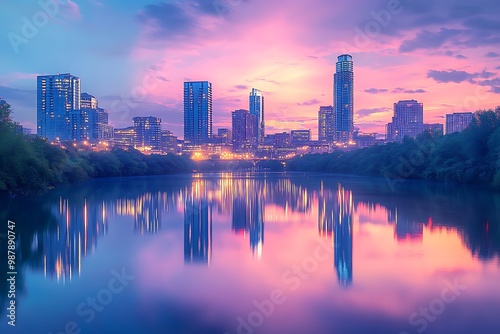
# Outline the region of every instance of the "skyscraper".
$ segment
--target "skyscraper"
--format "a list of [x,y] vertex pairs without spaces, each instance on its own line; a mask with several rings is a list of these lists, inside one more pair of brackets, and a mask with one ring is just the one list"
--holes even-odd
[[149,148],[152,150],[158,151],[162,149],[162,142],[161,119],[159,118],[150,116],[148,117],[134,117],[133,119],[135,131],[135,137],[134,144],[136,148]]
[[334,126],[334,110],[333,106],[321,106],[319,111],[318,118],[318,140],[320,141],[333,142],[335,137]]
[[257,130],[257,136],[258,144],[262,144],[264,139],[265,133],[264,107],[264,97],[261,91],[257,89],[252,88],[249,99],[249,108],[250,114],[256,115],[256,123],[255,127]]
[[212,84],[207,81],[201,81],[197,82],[184,82],[184,139],[186,143],[197,144],[209,143],[211,140],[213,135],[212,124],[213,111],[212,106]]
[[105,140],[110,140],[113,136],[113,128],[108,125],[108,114],[106,110],[98,107],[98,100],[93,96],[86,93],[81,93],[81,106],[80,110],[71,110],[69,115],[70,121],[69,120],[70,132],[70,140],[83,141],[81,140],[97,141],[102,139]]
[[251,147],[255,147],[257,143],[257,137],[258,133],[255,127],[257,124],[257,118],[255,114],[251,114],[248,110],[239,109],[232,112],[232,135],[233,149],[238,150]]
[[387,139],[393,141],[402,141],[405,136],[414,138],[424,131],[423,124],[423,104],[415,100],[404,100],[394,104],[394,115],[392,119],[392,122],[387,124]]
[[469,126],[473,119],[474,115],[472,112],[462,112],[464,113],[459,113],[447,114],[446,117],[446,134],[449,134],[462,131]]
[[62,141],[71,139],[70,126],[70,112],[74,110],[80,110],[80,105],[81,101],[80,90],[81,83],[79,78],[68,73],[62,74],[39,76],[37,78],[37,134],[49,140],[56,140],[58,139]]
[[334,75],[334,106],[335,110],[334,119],[334,132],[335,140],[339,142],[346,143],[353,140],[354,125],[353,120],[354,110],[353,106],[354,102],[354,84],[353,61],[351,55],[340,55],[336,64],[336,72]]

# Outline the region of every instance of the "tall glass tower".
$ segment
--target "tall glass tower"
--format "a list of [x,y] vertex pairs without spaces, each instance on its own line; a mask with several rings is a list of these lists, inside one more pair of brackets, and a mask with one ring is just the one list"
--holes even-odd
[[257,140],[258,144],[262,144],[264,139],[265,133],[264,109],[264,97],[261,91],[257,89],[253,88],[250,94],[249,103],[249,108],[250,114],[256,115],[256,123],[255,127],[257,130]]
[[353,121],[354,110],[353,106],[354,102],[354,81],[353,64],[352,55],[340,55],[336,64],[336,72],[334,75],[334,106],[335,110],[334,119],[334,124],[335,140],[342,143],[347,143],[353,139],[354,124]]
[[184,139],[187,143],[196,144],[200,144],[209,143],[213,136],[213,132],[212,127],[213,123],[212,118],[213,111],[212,106],[212,84],[207,81],[201,81],[197,82],[184,82]]
[[70,113],[74,110],[80,110],[81,96],[80,91],[81,79],[68,73],[53,75],[37,76],[37,134],[51,141],[56,140],[66,141],[70,139]]

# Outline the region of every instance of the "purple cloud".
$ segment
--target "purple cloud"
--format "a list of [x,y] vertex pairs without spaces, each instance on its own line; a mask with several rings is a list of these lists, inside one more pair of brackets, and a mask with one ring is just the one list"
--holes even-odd
[[466,81],[473,83],[475,78],[480,78],[487,79],[492,77],[495,73],[484,71],[480,73],[469,73],[465,71],[461,71],[451,70],[445,71],[429,70],[426,77],[434,79],[437,82],[442,83],[446,83],[451,82],[458,83]]
[[388,89],[383,89],[372,88],[364,90],[364,92],[372,94],[386,93],[387,91],[388,93]]
[[297,103],[297,105],[302,106],[308,106],[317,105],[321,102],[319,100],[315,99],[310,99],[312,100],[305,101],[301,103]]
[[381,113],[383,113],[391,110],[390,108],[386,107],[378,107],[380,108],[363,109],[357,110],[356,114],[360,117],[358,118],[364,118],[374,114]]
[[417,34],[415,38],[410,40],[404,40],[400,47],[398,51],[405,53],[414,51],[420,49],[433,49],[441,47],[444,44],[450,39],[457,36],[463,31],[454,29],[441,28],[439,32],[432,32],[425,30]]
[[500,56],[500,54],[499,54],[495,52],[488,52],[485,56],[485,57],[494,58],[499,58]]
[[393,90],[392,93],[397,93],[414,94],[418,94],[425,93],[427,92],[423,89],[417,89],[415,90],[398,87]]

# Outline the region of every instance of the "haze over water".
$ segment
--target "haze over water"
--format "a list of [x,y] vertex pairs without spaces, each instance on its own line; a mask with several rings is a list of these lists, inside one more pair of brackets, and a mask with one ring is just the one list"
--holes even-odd
[[[393,192],[383,179],[315,174],[204,174],[96,180],[85,184],[55,190],[40,198],[9,200],[0,216],[16,222],[19,244],[17,290],[17,333],[64,333],[68,328],[86,333],[416,333],[497,333],[500,326],[500,195],[480,190],[420,182],[402,182]],[[3,270],[0,296],[4,320],[7,288]],[[2,333],[7,323],[2,320],[0,327]]]

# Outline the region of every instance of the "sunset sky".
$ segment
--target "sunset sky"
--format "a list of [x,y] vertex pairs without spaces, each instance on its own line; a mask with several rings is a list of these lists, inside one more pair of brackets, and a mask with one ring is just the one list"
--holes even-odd
[[[317,115],[320,105],[331,105],[336,56],[348,52],[354,57],[355,77],[355,126],[364,132],[385,133],[385,124],[391,121],[393,103],[403,99],[416,99],[424,104],[424,122],[443,123],[445,113],[491,108],[500,105],[500,2],[496,0],[357,0],[343,1],[321,0],[191,0],[181,1],[57,0],[33,0],[3,2],[0,16],[0,95],[13,106],[14,118],[30,129],[36,130],[36,75],[68,72],[81,78],[82,90],[97,97],[101,107],[109,109],[111,126],[120,127],[131,126],[133,116],[157,116],[162,118],[163,127],[182,137],[182,88],[185,80],[209,80],[214,88],[214,133],[218,127],[230,127],[230,114],[233,109],[248,108],[248,95],[252,87],[264,91],[266,99],[266,133],[295,129],[311,129],[315,139],[317,135]],[[50,4],[45,14],[43,3]]]

